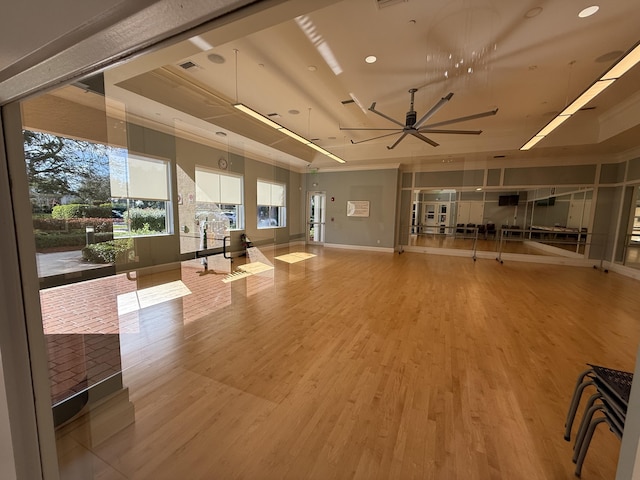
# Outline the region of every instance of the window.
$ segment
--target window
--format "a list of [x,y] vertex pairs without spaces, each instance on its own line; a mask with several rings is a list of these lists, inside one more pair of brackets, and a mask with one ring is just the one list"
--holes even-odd
[[169,222],[169,161],[155,159],[134,155],[122,150],[114,150],[109,156],[110,183],[114,221],[114,236],[153,235],[171,233],[171,222]]
[[220,234],[224,235],[225,230],[240,230],[244,228],[243,191],[243,176],[223,174],[197,167],[195,173],[196,195],[196,216],[206,218],[213,226],[215,231],[220,230]]
[[285,202],[286,196],[285,185],[276,183],[262,181],[258,180],[257,185],[257,228],[273,228],[286,226],[286,207]]

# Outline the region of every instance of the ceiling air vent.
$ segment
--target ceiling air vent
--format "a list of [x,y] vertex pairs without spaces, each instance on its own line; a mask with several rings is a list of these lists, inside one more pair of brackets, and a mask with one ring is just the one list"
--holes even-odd
[[349,100],[344,100],[340,102],[344,105],[346,105],[350,104],[355,103],[353,99],[347,99]]
[[187,61],[179,65],[182,68],[186,70],[197,66],[194,62],[190,61]]
[[388,7],[398,4],[402,3],[406,3],[409,1],[407,0],[376,0],[376,3],[378,7],[378,9],[382,9]]

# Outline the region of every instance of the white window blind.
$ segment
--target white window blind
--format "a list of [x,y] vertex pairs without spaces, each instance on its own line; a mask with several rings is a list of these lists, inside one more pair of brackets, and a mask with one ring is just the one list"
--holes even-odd
[[242,178],[228,175],[220,175],[220,203],[225,204],[242,204]]
[[229,204],[242,205],[242,177],[229,175],[220,174],[197,168],[195,173],[196,193],[196,202],[203,202],[221,204]]
[[129,177],[129,198],[145,200],[169,200],[168,164],[166,161],[130,156],[128,157]]
[[142,200],[169,200],[169,183],[168,162],[161,160],[146,158],[126,154],[124,155],[111,155],[109,159],[110,173],[111,197],[130,198]]
[[207,171],[196,169],[195,175],[196,191],[196,202],[216,203],[220,203],[220,188],[219,175],[215,173]]
[[267,206],[285,206],[285,186],[281,184],[270,183],[261,181],[257,181],[257,204]]

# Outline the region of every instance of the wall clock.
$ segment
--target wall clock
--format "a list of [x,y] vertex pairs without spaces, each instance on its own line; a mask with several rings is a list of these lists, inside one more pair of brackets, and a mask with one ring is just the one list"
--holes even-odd
[[218,165],[220,169],[226,170],[228,166],[228,164],[227,160],[223,157],[221,157],[218,161]]

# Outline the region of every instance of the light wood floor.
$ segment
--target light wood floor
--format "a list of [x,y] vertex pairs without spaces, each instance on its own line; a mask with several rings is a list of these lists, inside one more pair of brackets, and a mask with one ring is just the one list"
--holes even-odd
[[[135,406],[135,423],[98,446],[91,447],[82,428],[67,427],[60,435],[59,446],[62,479],[465,479],[573,479],[572,446],[563,440],[564,422],[575,380],[588,362],[632,372],[640,335],[639,282],[595,269],[530,264],[406,253],[392,254],[308,247],[315,257],[292,265],[274,260],[275,269],[252,285],[249,278],[225,284],[232,300],[211,313],[187,322],[186,297],[145,309],[139,334],[121,335],[125,382]],[[614,479],[620,442],[604,427],[597,429],[582,472],[583,479]],[[223,276],[209,275],[202,277],[215,291]]]

